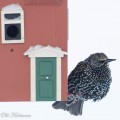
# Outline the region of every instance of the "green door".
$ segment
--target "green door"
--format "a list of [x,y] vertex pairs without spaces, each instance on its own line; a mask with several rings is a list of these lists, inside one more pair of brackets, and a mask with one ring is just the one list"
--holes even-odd
[[56,99],[56,58],[36,58],[36,100],[39,101],[55,101]]

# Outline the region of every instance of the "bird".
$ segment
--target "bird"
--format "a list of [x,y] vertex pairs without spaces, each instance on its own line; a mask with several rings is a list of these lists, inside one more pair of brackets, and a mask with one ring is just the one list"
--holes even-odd
[[102,100],[107,94],[109,92],[110,86],[112,82],[111,71],[109,67],[109,63],[116,60],[117,59],[109,59],[105,53],[101,52],[97,52],[92,54],[87,58],[83,61],[79,62],[76,66],[71,72],[68,77],[68,96],[66,101],[57,101],[52,104],[52,107],[55,109],[63,109],[64,111],[68,111],[70,114],[75,116],[82,115],[83,107],[84,102],[89,100],[93,100],[94,102]]

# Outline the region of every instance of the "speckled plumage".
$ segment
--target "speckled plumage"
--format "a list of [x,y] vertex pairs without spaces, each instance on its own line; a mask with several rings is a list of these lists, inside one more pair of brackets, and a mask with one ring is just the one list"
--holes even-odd
[[76,115],[82,115],[82,109],[84,101],[91,100],[96,101],[100,100],[107,95],[108,91],[109,91],[111,82],[112,82],[111,73],[108,63],[115,60],[116,59],[108,59],[108,57],[103,53],[97,53],[90,55],[88,58],[83,61],[78,63],[78,64],[68,77],[68,90],[69,94],[68,99],[66,102],[57,102],[53,104],[53,107],[56,109],[63,109],[69,111],[71,114]]
[[71,93],[75,95],[78,94],[80,94],[82,98],[86,100],[91,99],[95,100],[94,101],[102,99],[107,93],[109,89],[111,81],[112,81],[109,67],[106,65],[103,66],[98,68],[92,68],[90,64],[85,61],[86,62],[80,62],[77,66],[71,73],[68,78],[68,90],[70,95]]

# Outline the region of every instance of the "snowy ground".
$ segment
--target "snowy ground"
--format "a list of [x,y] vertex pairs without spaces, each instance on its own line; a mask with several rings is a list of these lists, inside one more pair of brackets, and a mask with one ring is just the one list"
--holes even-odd
[[19,120],[21,119],[18,117],[5,117],[3,113],[8,113],[9,115],[14,113],[16,114],[31,115],[31,117],[23,117],[21,120],[40,120],[41,118],[45,120],[50,120],[48,119],[55,120],[119,120],[120,118],[119,114],[120,108],[119,109],[120,103],[120,93],[119,95],[120,87],[120,83],[119,79],[120,71],[120,20],[120,1],[118,0],[68,0],[69,2],[69,60],[68,71],[70,72],[75,66],[79,61],[83,60],[87,57],[92,53],[99,52],[103,52],[107,54],[109,58],[115,58],[118,60],[117,61],[110,64],[110,68],[111,66],[113,80],[110,91],[106,98],[105,98],[100,102],[94,103],[90,101],[85,103],[84,105],[83,116],[80,116],[76,117],[72,116],[68,113],[61,110],[56,110],[52,109],[51,104],[54,102],[49,102],[17,103],[0,103],[0,119],[6,120],[10,119],[11,120]]

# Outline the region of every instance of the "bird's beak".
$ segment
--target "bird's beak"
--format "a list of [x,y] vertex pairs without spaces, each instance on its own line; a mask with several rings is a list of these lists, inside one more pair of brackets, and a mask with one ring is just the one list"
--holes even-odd
[[107,59],[106,61],[107,63],[110,62],[117,60],[115,59]]

